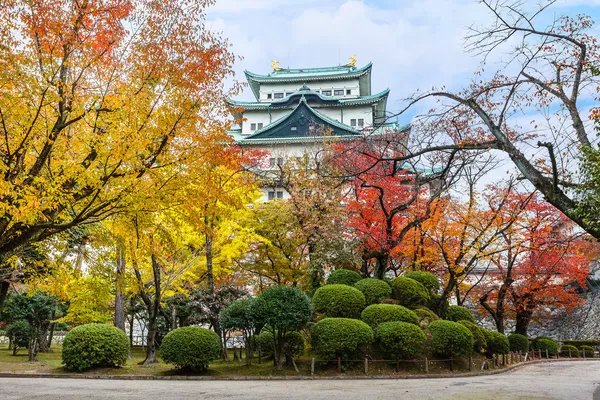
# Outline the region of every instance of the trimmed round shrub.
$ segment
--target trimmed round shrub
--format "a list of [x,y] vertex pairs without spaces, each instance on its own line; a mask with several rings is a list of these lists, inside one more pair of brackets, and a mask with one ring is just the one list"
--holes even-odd
[[260,334],[253,336],[253,343],[255,351],[260,351],[264,355],[268,355],[273,353],[274,349],[274,339],[273,334],[267,331],[262,331]]
[[17,320],[7,326],[6,335],[12,339],[13,349],[13,354],[16,354],[19,348],[28,348],[31,339],[33,334],[30,324],[25,320]]
[[553,356],[557,355],[558,351],[558,345],[553,339],[546,337],[537,337],[534,343],[534,350],[541,350],[544,356],[547,349],[549,356]]
[[451,321],[443,320],[439,320],[430,323],[428,330],[431,335],[430,344],[431,350],[440,356],[449,357],[465,356],[471,354],[474,346],[474,339],[470,330],[461,324]]
[[373,341],[374,336],[372,328],[360,320],[345,318],[326,318],[313,325],[312,332],[313,350],[321,357],[325,359],[334,359],[338,357],[347,358],[351,358],[356,356],[363,352]]
[[397,277],[391,282],[392,290],[392,294],[393,298],[399,301],[399,304],[409,308],[416,308],[419,306],[423,306],[428,304],[430,297],[428,290],[420,283],[412,279],[404,277]]
[[332,284],[318,288],[315,293],[312,300],[315,312],[321,313],[330,318],[359,318],[361,312],[365,306],[365,297],[357,288],[342,284]]
[[432,322],[440,319],[434,312],[429,309],[425,307],[420,307],[414,310],[413,310],[417,316],[419,320],[419,326],[424,329]]
[[503,334],[493,330],[485,329],[484,331],[487,343],[487,352],[494,354],[508,354],[510,351],[510,343],[508,338]]
[[456,322],[464,320],[469,321],[475,323],[474,318],[471,312],[465,307],[456,305],[451,305],[453,306],[449,306],[446,312],[445,319]]
[[339,269],[332,272],[327,279],[327,285],[336,284],[341,284],[345,285],[352,286],[356,283],[362,279],[361,275],[355,271],[344,269]]
[[508,336],[508,338],[510,345],[510,350],[512,351],[519,352],[519,351],[523,352],[527,352],[529,348],[529,341],[527,337],[523,335],[514,333]]
[[456,321],[470,330],[473,336],[474,340],[473,351],[476,353],[481,353],[485,351],[487,347],[487,342],[485,332],[485,328],[482,327],[468,320]]
[[289,332],[284,336],[283,349],[283,354],[288,355],[292,357],[296,357],[304,353],[306,345],[304,338],[300,332]]
[[396,359],[412,359],[423,350],[426,340],[426,336],[418,326],[410,323],[395,321],[397,322],[388,322],[380,324],[376,329],[375,333],[382,350],[391,356]]
[[585,345],[583,345],[579,347],[579,349],[581,354],[583,357],[583,352],[585,349],[585,357],[588,358],[594,358],[595,356],[595,350],[593,347]]
[[361,320],[373,328],[376,328],[379,324],[387,322],[397,322],[395,321],[410,323],[416,325],[420,324],[416,313],[403,306],[390,304],[373,304],[364,309],[361,315]]
[[89,324],[78,326],[74,328],[65,336],[62,349],[62,362],[68,370],[81,371],[93,367],[121,366],[125,364],[129,354],[129,340],[126,334],[119,329],[113,326],[104,324]]
[[565,357],[572,357],[576,358],[579,357],[579,349],[577,349],[577,347],[570,345],[563,345],[561,348],[560,352],[560,356]]
[[427,288],[430,292],[435,293],[440,289],[440,283],[437,277],[433,274],[429,272],[421,271],[414,271],[406,273],[402,276],[412,279],[420,283]]
[[428,308],[432,310],[441,318],[443,318],[446,314],[447,310],[450,306],[448,301],[447,299],[443,302],[441,311],[438,310],[439,303],[441,299],[442,296],[436,293],[431,293],[430,296],[430,300],[428,301],[427,308]]
[[381,280],[374,278],[367,278],[359,281],[354,284],[355,288],[362,292],[365,297],[366,303],[367,305],[376,304],[380,303],[381,301],[390,297],[392,292],[392,290],[389,284]]
[[220,353],[220,340],[218,335],[214,331],[199,327],[189,326],[176,329],[170,332],[164,337],[160,350],[160,354],[163,360],[169,364],[173,364],[178,368],[182,368],[202,371],[207,369],[210,362],[217,358]]

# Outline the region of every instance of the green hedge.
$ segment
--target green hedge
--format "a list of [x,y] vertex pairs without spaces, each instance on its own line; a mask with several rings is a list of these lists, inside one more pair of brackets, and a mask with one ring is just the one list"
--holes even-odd
[[314,325],[312,329],[312,348],[321,358],[332,360],[339,357],[346,359],[350,359],[362,354],[373,341],[374,336],[373,331],[368,325],[361,321],[347,318],[325,318]]
[[442,320],[431,322],[428,329],[431,335],[430,343],[429,344],[433,352],[441,356],[450,357],[465,356],[471,354],[474,346],[474,338],[470,330],[461,324],[452,321]]
[[460,321],[456,321],[460,324],[464,326],[471,331],[474,339],[473,351],[476,353],[480,353],[484,352],[487,348],[487,341],[485,333],[485,328],[475,324],[475,323],[468,320],[462,320]]
[[600,342],[599,338],[594,340],[569,340],[563,341],[563,344],[568,345],[572,345],[578,348],[582,348],[580,347],[583,346],[600,347]]
[[510,343],[508,337],[503,334],[493,330],[485,329],[484,331],[486,339],[487,345],[487,351],[492,354],[508,354],[510,351]]
[[202,371],[207,369],[210,362],[218,357],[221,349],[219,336],[214,331],[199,327],[189,326],[176,329],[168,333],[164,338],[160,348],[160,354],[165,363],[173,364],[178,368],[182,368]]
[[414,324],[403,322],[387,322],[379,325],[375,331],[377,340],[384,352],[395,359],[413,359],[418,354],[422,352],[427,339],[426,336],[420,328]]
[[563,345],[561,348],[560,352],[560,356],[565,357],[571,357],[575,358],[579,357],[579,351],[576,346],[568,345]]
[[416,308],[419,306],[426,306],[430,300],[430,295],[427,289],[420,283],[412,279],[404,277],[398,277],[391,281],[393,299],[399,300],[399,304],[409,308]]
[[594,348],[590,346],[582,345],[579,349],[582,356],[583,356],[583,352],[585,349],[585,357],[588,358],[594,358],[595,356],[595,352]]
[[406,273],[402,276],[412,279],[420,283],[427,288],[430,292],[435,293],[440,289],[440,283],[437,277],[433,274],[429,272],[421,271],[414,271]]
[[361,275],[355,271],[344,269],[339,269],[332,272],[327,279],[327,285],[336,284],[341,284],[345,285],[352,286],[356,283],[362,279]]
[[361,320],[373,328],[377,327],[379,324],[387,322],[393,322],[397,321],[410,323],[415,325],[419,325],[419,319],[415,313],[407,308],[399,305],[387,304],[373,304],[364,309],[361,315]]
[[367,278],[359,281],[354,284],[355,288],[362,292],[365,297],[366,303],[367,305],[376,304],[380,303],[383,299],[387,299],[391,296],[392,290],[389,284],[384,281],[374,278]]
[[312,300],[315,312],[321,313],[330,318],[359,318],[361,312],[365,306],[365,296],[356,288],[342,284],[329,284],[316,290]]
[[62,362],[68,370],[72,370],[81,371],[93,367],[120,366],[125,364],[129,354],[129,340],[126,334],[116,327],[104,324],[89,324],[75,327],[65,336],[62,349]]
[[445,319],[456,322],[464,320],[469,321],[474,323],[475,321],[473,316],[471,312],[465,307],[456,305],[451,305],[453,306],[449,306],[446,312]]
[[546,350],[548,350],[548,355],[553,356],[557,355],[558,351],[558,345],[553,339],[545,337],[539,337],[535,339],[533,345],[535,350],[541,350],[544,357]]
[[508,336],[511,351],[519,352],[519,351],[523,352],[527,352],[529,349],[529,341],[527,337],[523,335],[514,333]]
[[424,329],[428,327],[431,322],[435,321],[440,319],[433,311],[425,307],[420,307],[413,310],[417,316],[419,320],[419,326]]

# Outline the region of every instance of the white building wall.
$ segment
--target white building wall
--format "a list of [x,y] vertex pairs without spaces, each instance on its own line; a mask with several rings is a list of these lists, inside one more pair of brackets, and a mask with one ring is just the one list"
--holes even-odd
[[[307,82],[306,85],[311,89],[316,91],[331,90],[332,92],[331,96],[346,99],[359,97],[359,79],[349,79],[347,80],[335,80],[327,81]],[[286,93],[291,93],[300,89],[303,85],[303,83],[298,82],[294,83],[264,83],[260,84],[259,99],[262,102],[269,102],[275,100],[274,95],[276,93],[283,93],[285,98]],[[344,90],[344,94],[336,96],[333,95],[335,89]],[[345,90],[350,90],[351,94],[347,95]],[[272,95],[271,99],[268,98],[268,94]]]

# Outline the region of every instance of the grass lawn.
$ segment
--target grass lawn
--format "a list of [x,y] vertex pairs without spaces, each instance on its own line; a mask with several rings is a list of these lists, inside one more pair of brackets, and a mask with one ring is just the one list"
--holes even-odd
[[[17,356],[13,356],[6,344],[0,344],[0,373],[51,374],[65,374],[70,372],[64,369],[61,364],[61,346],[53,344],[51,353],[38,353],[39,362],[28,362],[26,349],[20,351]],[[283,376],[310,375],[311,356],[303,356],[296,363],[300,372],[296,373],[291,367],[279,371],[274,367],[271,359],[265,360],[259,364],[256,358],[251,366],[246,366],[243,361],[216,361],[210,364],[209,370],[199,375],[210,376]],[[117,368],[96,368],[82,372],[83,375],[140,375],[161,376],[191,374],[175,370],[172,366],[162,363],[147,365],[138,365],[144,358],[144,349],[135,346],[132,350],[132,358],[128,360],[125,366]],[[425,373],[423,361],[416,363],[402,363],[398,373],[395,364],[385,363],[369,363],[369,375],[398,375],[421,374]],[[335,363],[326,364],[317,362],[315,368],[315,375],[328,376],[338,375]],[[430,362],[429,369],[429,374],[446,374],[452,372],[448,363],[442,362]],[[343,375],[352,376],[364,376],[364,363],[354,363],[354,365],[344,365]],[[455,372],[468,372],[467,360],[455,362]],[[474,356],[473,361],[473,371],[479,371],[483,360],[482,356]]]

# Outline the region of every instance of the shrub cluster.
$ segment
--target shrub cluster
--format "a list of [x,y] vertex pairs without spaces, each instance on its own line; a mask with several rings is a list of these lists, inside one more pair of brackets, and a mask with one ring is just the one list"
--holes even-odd
[[72,370],[81,371],[93,367],[116,366],[124,365],[128,357],[129,351],[129,340],[126,334],[116,327],[104,324],[88,324],[78,326],[72,329],[65,337],[62,349],[62,361],[67,369]]
[[547,349],[549,356],[553,356],[557,355],[558,351],[558,345],[553,339],[546,337],[537,337],[533,343],[533,350],[541,350],[544,356]]
[[413,324],[404,322],[386,322],[379,325],[376,329],[376,337],[382,349],[388,354],[397,359],[412,359],[423,350],[426,341],[426,337],[422,330],[417,326]]
[[332,272],[327,279],[327,285],[336,284],[341,284],[345,285],[352,286],[356,283],[362,279],[361,275],[355,271],[344,269],[339,269]]
[[595,356],[595,351],[593,347],[585,345],[583,345],[578,348],[583,356],[583,352],[585,349],[585,354],[586,358],[594,358]]
[[475,323],[468,320],[462,320],[457,322],[464,326],[471,331],[474,339],[473,351],[476,353],[480,353],[484,352],[487,348],[487,342],[485,332],[485,328],[475,324]]
[[208,368],[209,363],[220,355],[220,340],[218,335],[213,331],[199,327],[189,326],[176,329],[170,332],[164,337],[160,350],[160,354],[163,360],[169,364],[173,364],[178,368],[182,368],[202,371]]
[[402,276],[412,279],[420,283],[427,288],[430,292],[435,293],[440,290],[440,283],[437,277],[433,274],[429,272],[421,271],[414,271],[406,273]]
[[462,306],[453,305],[449,306],[446,312],[445,319],[456,322],[461,321],[466,321],[475,322],[474,318],[471,312],[466,308]]
[[306,345],[304,338],[300,332],[289,332],[285,335],[282,349],[284,354],[292,357],[296,357],[304,353]]
[[19,348],[28,348],[31,339],[33,334],[30,324],[25,320],[20,319],[13,322],[9,325],[7,329],[6,334],[12,340],[13,350],[13,354],[16,355]]
[[419,306],[423,306],[427,305],[430,299],[430,295],[427,289],[420,283],[410,278],[402,277],[398,277],[391,281],[393,299],[399,300],[399,304],[409,308],[416,308]]
[[431,322],[428,329],[431,335],[430,346],[433,352],[442,356],[450,357],[465,356],[471,354],[474,344],[474,339],[470,330],[461,324],[452,321],[442,320]]
[[419,326],[424,329],[428,327],[431,322],[435,321],[440,319],[433,311],[425,307],[420,307],[414,310],[413,310],[417,316],[419,320]]
[[510,335],[509,334],[508,338],[510,345],[510,350],[512,351],[519,352],[519,351],[523,352],[527,352],[529,349],[529,341],[527,337],[523,335],[514,333]]
[[267,331],[262,331],[261,333],[253,337],[253,345],[255,350],[260,352],[264,355],[268,355],[273,353],[274,349],[274,338],[272,333]]
[[312,300],[315,312],[321,313],[330,318],[359,318],[361,312],[365,306],[365,296],[356,288],[342,284],[329,284],[316,290]]
[[374,278],[367,278],[359,281],[354,284],[355,288],[362,292],[365,297],[366,303],[367,305],[376,304],[380,303],[381,301],[390,297],[392,292],[390,285],[384,281]]
[[510,351],[510,343],[508,338],[503,334],[493,330],[485,329],[484,331],[487,344],[487,351],[492,354],[508,354]]
[[561,348],[560,352],[560,356],[567,357],[579,357],[579,351],[576,346],[568,345],[563,345]]
[[416,325],[419,325],[419,320],[416,314],[412,311],[403,306],[390,304],[373,304],[364,309],[361,315],[361,320],[373,328],[376,328],[379,324],[387,322],[393,322],[397,321],[409,323]]
[[313,348],[319,356],[328,359],[333,359],[339,357],[346,358],[351,358],[355,357],[366,349],[373,341],[373,331],[368,325],[361,321],[355,319],[343,318],[325,318],[314,325],[312,329],[312,341]]

